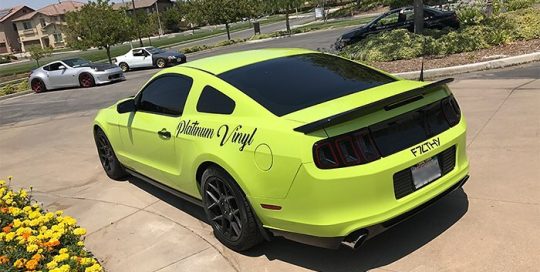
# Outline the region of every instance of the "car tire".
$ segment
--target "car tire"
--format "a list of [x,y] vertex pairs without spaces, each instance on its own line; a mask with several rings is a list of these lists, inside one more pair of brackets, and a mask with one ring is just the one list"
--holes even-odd
[[104,132],[98,128],[94,132],[94,137],[100,161],[107,176],[114,180],[122,180],[129,175],[125,170],[122,164],[120,163],[115,154],[111,144]]
[[121,62],[118,66],[120,67],[123,72],[128,72],[129,70],[130,69],[128,64],[124,62]]
[[87,73],[82,73],[79,77],[79,82],[81,87],[85,88],[89,88],[95,86],[95,80],[93,76],[91,74]]
[[34,93],[39,93],[47,91],[46,87],[43,81],[39,79],[33,79],[31,82],[31,88]]
[[212,226],[215,237],[223,244],[229,248],[236,251],[244,251],[255,246],[263,241],[263,237],[259,229],[256,216],[252,210],[243,192],[231,176],[219,167],[211,166],[204,171],[201,180],[201,189],[203,196],[203,206],[209,222]]
[[155,65],[159,68],[165,68],[167,64],[168,63],[164,60],[166,59],[160,58],[158,58],[155,63],[157,64]]

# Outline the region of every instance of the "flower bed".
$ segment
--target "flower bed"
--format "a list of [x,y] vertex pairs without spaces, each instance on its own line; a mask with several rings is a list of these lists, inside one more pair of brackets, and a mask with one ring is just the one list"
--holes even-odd
[[[31,195],[25,190],[13,191],[4,180],[0,180],[0,271],[48,271],[53,272],[78,271],[91,272],[104,271],[100,265],[90,252],[85,249],[82,236],[86,234],[86,230],[78,226],[74,218],[64,215],[62,211],[50,212],[43,210],[38,203],[32,200]],[[9,184],[13,177],[8,177]]]

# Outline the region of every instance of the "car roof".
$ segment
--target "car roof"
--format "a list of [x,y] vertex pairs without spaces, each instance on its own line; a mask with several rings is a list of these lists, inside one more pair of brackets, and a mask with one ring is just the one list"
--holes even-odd
[[180,67],[190,67],[196,69],[205,71],[210,73],[216,75],[241,67],[260,62],[272,59],[289,56],[310,53],[319,53],[321,52],[306,49],[286,48],[264,49],[243,51],[199,59],[179,66]]
[[138,50],[143,49],[154,48],[156,47],[151,46],[147,46],[145,47],[136,47],[131,49],[134,50]]

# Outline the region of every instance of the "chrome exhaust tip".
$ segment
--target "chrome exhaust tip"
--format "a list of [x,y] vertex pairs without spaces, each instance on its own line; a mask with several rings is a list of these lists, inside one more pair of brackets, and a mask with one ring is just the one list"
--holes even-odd
[[355,250],[359,248],[367,238],[368,234],[367,230],[363,229],[361,229],[353,232],[346,237],[345,237],[341,243],[341,245],[342,245],[353,250]]

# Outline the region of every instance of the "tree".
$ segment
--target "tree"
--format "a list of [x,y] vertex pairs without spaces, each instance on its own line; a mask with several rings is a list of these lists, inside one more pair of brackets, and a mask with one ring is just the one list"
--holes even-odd
[[26,49],[26,51],[30,54],[30,58],[36,61],[36,63],[38,67],[40,66],[39,61],[39,60],[43,58],[51,55],[52,51],[52,49],[48,47],[43,48],[40,46],[32,46]]
[[244,18],[248,18],[253,16],[253,5],[256,0],[193,0],[189,2],[191,16],[198,17],[210,24],[225,24],[228,39],[230,40],[230,23],[236,22]]
[[282,11],[285,12],[286,28],[287,32],[291,32],[289,16],[293,9],[298,7],[302,5],[304,2],[303,0],[268,0],[270,1],[266,1],[270,8],[277,9],[278,11]]
[[134,29],[135,25],[138,27],[140,37],[145,37],[149,38],[150,44],[151,45],[150,37],[159,32],[159,26],[158,22],[157,13],[153,13],[149,15],[142,11],[136,11],[133,15],[131,19],[132,29]]
[[92,47],[105,48],[110,63],[112,63],[110,51],[111,46],[127,41],[134,37],[133,32],[130,28],[130,21],[125,12],[121,10],[114,10],[108,0],[98,0],[95,2],[89,2],[83,6],[80,10],[66,13],[66,20],[67,24],[65,27],[66,41],[70,47],[84,50]]
[[163,25],[166,29],[175,32],[179,30],[181,25],[181,23],[185,18],[185,13],[181,12],[185,12],[184,5],[185,7],[187,2],[179,1],[181,2],[176,2],[172,7],[162,12],[161,13],[161,17]]

